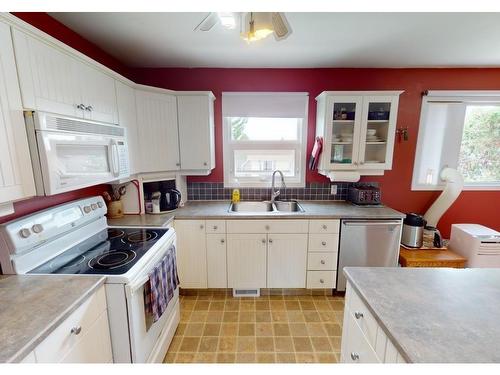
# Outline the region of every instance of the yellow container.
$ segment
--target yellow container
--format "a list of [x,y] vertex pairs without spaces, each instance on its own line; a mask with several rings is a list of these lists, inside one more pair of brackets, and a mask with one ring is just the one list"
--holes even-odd
[[232,194],[232,203],[236,203],[240,201],[240,190],[238,189],[233,189]]

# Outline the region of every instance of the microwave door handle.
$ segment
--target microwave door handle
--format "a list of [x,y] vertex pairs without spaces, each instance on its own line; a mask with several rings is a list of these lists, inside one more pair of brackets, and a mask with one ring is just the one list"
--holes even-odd
[[111,140],[110,147],[110,151],[111,167],[113,176],[116,177],[119,175],[119,169],[117,166],[117,145],[115,140]]

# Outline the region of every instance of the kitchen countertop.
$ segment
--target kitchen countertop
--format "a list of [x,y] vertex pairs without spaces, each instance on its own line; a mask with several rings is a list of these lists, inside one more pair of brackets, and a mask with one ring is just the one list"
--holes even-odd
[[104,283],[105,278],[100,276],[48,275],[44,276],[34,275],[15,275],[11,276],[0,276],[0,363],[21,361],[91,295],[100,286]]
[[425,363],[483,363],[500,362],[500,353],[497,349],[500,344],[500,269],[377,268],[355,267],[345,267],[344,272],[353,287],[367,305],[387,335],[408,362]]
[[232,219],[341,219],[383,219],[405,218],[404,214],[388,207],[367,207],[355,206],[348,202],[320,201],[298,201],[305,211],[293,213],[285,212],[258,212],[250,212],[232,213],[228,212],[230,201],[189,201],[182,207],[165,214],[159,215],[125,215],[125,217],[120,219],[109,219],[108,224],[114,226],[166,226],[175,218],[176,220],[191,219],[221,219],[225,220]]

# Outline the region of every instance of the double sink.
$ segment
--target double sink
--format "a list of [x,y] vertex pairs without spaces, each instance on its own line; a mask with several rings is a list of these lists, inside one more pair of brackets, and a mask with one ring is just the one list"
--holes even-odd
[[231,203],[228,211],[231,213],[262,213],[266,212],[273,213],[299,213],[304,212],[304,210],[297,201],[291,200],[285,201],[277,200],[273,202],[269,201],[242,201],[235,203]]

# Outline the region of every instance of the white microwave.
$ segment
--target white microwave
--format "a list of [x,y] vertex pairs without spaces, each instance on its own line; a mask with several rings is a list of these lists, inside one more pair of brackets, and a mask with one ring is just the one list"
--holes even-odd
[[106,183],[128,177],[129,173],[129,159],[125,127],[41,112],[26,111],[24,112],[37,195],[53,195],[102,183]]

